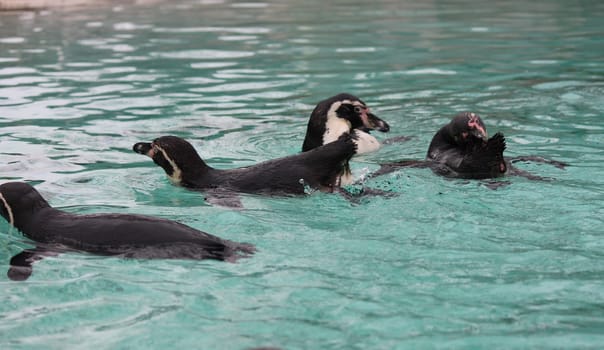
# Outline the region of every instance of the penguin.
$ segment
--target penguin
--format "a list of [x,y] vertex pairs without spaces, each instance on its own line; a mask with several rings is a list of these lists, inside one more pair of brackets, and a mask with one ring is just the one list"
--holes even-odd
[[176,136],[161,136],[150,143],[140,142],[133,145],[133,151],[140,154],[149,156],[159,166],[163,168],[169,178],[174,184],[192,189],[216,191],[221,193],[236,192],[266,195],[298,195],[305,194],[309,190],[317,189],[326,192],[333,192],[340,186],[339,177],[343,172],[348,160],[355,154],[357,147],[348,133],[344,134],[333,142],[307,152],[263,162],[245,167],[230,169],[216,169],[206,164],[191,144],[185,140]]
[[534,180],[545,180],[513,166],[513,163],[520,161],[532,161],[550,164],[562,169],[567,165],[563,163],[538,157],[528,156],[509,158],[503,156],[506,146],[506,141],[504,135],[498,132],[489,139],[486,126],[478,114],[471,112],[461,112],[452,118],[450,122],[439,129],[433,137],[427,152],[425,161],[408,160],[397,162],[382,164],[380,169],[371,175],[372,177],[388,173],[403,167],[429,167],[436,173],[445,177],[469,179],[492,179],[508,175],[522,176]]
[[[380,142],[370,134],[370,130],[376,130],[387,133],[390,129],[388,123],[374,115],[364,102],[357,97],[347,93],[341,93],[319,102],[311,113],[302,147],[302,152],[306,152],[336,140],[345,133],[350,134],[357,146],[356,154],[364,154],[376,151],[381,147]],[[348,161],[340,180],[341,185],[347,185],[353,183],[353,178]]]
[[427,152],[426,159],[433,163],[433,170],[444,176],[458,178],[475,179],[496,178],[504,175],[508,167],[503,155],[506,145],[505,138],[502,133],[498,133],[489,139],[485,125],[479,115],[471,112],[462,112],[455,116],[448,124],[444,126],[434,135]]
[[47,256],[54,256],[65,251],[76,251],[108,256],[118,256],[126,258],[153,259],[211,259],[234,262],[239,258],[249,256],[255,252],[254,246],[246,243],[238,243],[223,239],[171,220],[140,215],[115,213],[78,215],[53,208],[33,186],[23,182],[10,182],[0,185],[0,215],[27,237],[37,243],[34,249],[27,249],[13,257],[10,262],[10,268],[7,274],[11,280],[26,280],[32,273],[32,263]]
[[390,128],[389,124],[372,113],[365,103],[356,96],[346,93],[341,93],[319,102],[311,113],[302,149],[305,152],[336,140],[344,133],[350,133],[356,141],[357,146],[357,150],[356,154],[363,154],[375,151],[380,148],[380,143],[376,138],[369,134],[369,130],[377,130],[383,132],[388,132]]

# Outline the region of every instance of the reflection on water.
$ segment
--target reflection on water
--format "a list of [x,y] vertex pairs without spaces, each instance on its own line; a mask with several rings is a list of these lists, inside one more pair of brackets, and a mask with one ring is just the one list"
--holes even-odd
[[[174,346],[232,349],[271,345],[286,348],[370,348],[528,346],[597,348],[602,342],[602,206],[604,83],[604,4],[591,2],[572,4],[563,1],[505,2],[318,1],[254,2],[181,0],[168,2],[137,1],[53,7],[29,12],[0,12],[0,180],[32,180],[54,206],[80,213],[118,211],[167,217],[232,240],[253,242],[260,250],[253,259],[237,264],[171,261],[131,261],[68,253],[41,261],[29,282],[15,283],[0,278],[0,348],[60,347],[67,343],[78,347],[131,348]],[[357,175],[376,168],[377,161],[423,158],[433,133],[459,111],[472,110],[482,115],[490,132],[503,131],[508,141],[507,155],[540,155],[572,164],[564,171],[544,165],[522,164],[524,170],[556,179],[550,183],[511,178],[509,185],[492,192],[476,181],[448,181],[424,169],[412,169],[368,181],[366,185],[399,193],[396,198],[371,198],[354,205],[337,196],[316,193],[306,198],[243,197],[244,210],[234,211],[206,204],[200,194],[171,186],[160,169],[131,151],[132,143],[172,133],[187,138],[210,164],[226,169],[299,152],[310,113],[316,102],[340,92],[357,94],[392,128],[389,136],[410,135],[411,139],[354,160]],[[7,270],[9,258],[31,244],[2,222],[0,226],[0,270]]]

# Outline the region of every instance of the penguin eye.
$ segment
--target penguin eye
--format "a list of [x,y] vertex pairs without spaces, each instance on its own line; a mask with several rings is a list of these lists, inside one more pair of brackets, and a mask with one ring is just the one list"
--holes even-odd
[[357,106],[354,106],[354,112],[358,114],[361,114],[362,111],[361,107]]

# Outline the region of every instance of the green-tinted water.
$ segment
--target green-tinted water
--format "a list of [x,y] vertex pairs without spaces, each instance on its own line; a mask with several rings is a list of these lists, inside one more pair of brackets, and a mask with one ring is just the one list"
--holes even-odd
[[[415,5],[415,1],[303,1],[243,3],[217,0],[121,3],[0,14],[0,180],[32,180],[53,205],[75,213],[128,212],[171,218],[225,238],[254,243],[260,252],[240,263],[124,260],[80,254],[65,254],[36,263],[33,276],[25,283],[0,278],[0,349],[53,348],[158,348],[243,349],[260,345],[290,349],[527,348],[600,348],[604,342],[604,165],[604,5],[598,2],[537,1],[525,2],[434,1]],[[345,90],[359,96],[393,127],[389,136],[413,135],[409,142],[385,146],[378,152],[354,160],[357,175],[375,169],[376,162],[423,157],[433,133],[459,110],[480,112],[491,133],[502,131],[508,138],[508,155],[538,155],[571,163],[565,171],[547,165],[523,164],[521,168],[556,180],[547,183],[508,177],[509,185],[493,191],[476,181],[449,181],[422,169],[410,169],[368,181],[367,185],[401,193],[395,198],[370,198],[355,206],[335,195],[317,193],[305,198],[243,197],[244,211],[206,205],[200,195],[172,186],[159,168],[130,150],[133,143],[172,133],[190,140],[211,165],[228,169],[299,152],[308,116],[317,101]],[[7,270],[10,257],[32,244],[0,222],[0,270]]]

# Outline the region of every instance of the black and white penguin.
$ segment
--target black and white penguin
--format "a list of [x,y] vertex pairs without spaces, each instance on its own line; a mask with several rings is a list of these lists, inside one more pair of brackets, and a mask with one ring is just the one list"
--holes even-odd
[[101,214],[79,215],[69,213],[51,207],[35,188],[24,182],[11,182],[0,185],[0,215],[27,237],[37,242],[36,248],[25,250],[12,258],[8,275],[12,280],[25,280],[32,274],[32,264],[46,256],[53,256],[66,251],[81,251],[101,255],[115,255],[128,258],[199,259],[211,259],[229,261],[252,254],[255,250],[252,245],[225,240],[174,221],[147,216],[127,214]]
[[441,128],[434,136],[429,147],[426,158],[434,163],[433,169],[439,174],[450,177],[478,179],[494,178],[505,175],[507,169],[507,165],[503,155],[506,145],[504,134],[498,133],[489,139],[485,125],[479,115],[471,112],[462,112],[457,115],[446,125]]
[[[374,115],[363,101],[351,94],[342,93],[319,102],[312,112],[307,126],[307,130],[302,148],[303,153],[334,141],[344,134],[350,134],[357,146],[356,154],[364,154],[378,150],[381,146],[379,141],[368,132],[372,130],[377,130],[383,132],[388,132],[390,128],[388,123]],[[346,169],[340,181],[342,185],[351,184],[353,180],[349,165],[346,162]]]
[[230,169],[215,169],[205,163],[190,143],[183,139],[175,136],[162,136],[150,143],[140,142],[133,145],[133,150],[137,153],[149,156],[157,165],[161,166],[173,183],[188,188],[205,190],[220,189],[236,192],[273,195],[303,194],[309,189],[316,189],[327,192],[331,192],[339,186],[339,176],[343,173],[345,165],[355,153],[356,145],[347,133],[333,142],[307,152],[263,162],[258,164],[240,168]]
[[372,152],[380,148],[380,143],[376,138],[369,134],[369,130],[377,130],[383,132],[388,132],[390,128],[388,123],[374,115],[363,101],[353,95],[345,93],[341,93],[319,102],[312,112],[307,126],[307,130],[303,144],[302,151],[305,152],[336,140],[345,133],[350,133],[357,144],[357,150],[356,154],[362,154]]
[[484,179],[495,178],[507,175],[513,175],[525,177],[534,180],[544,180],[544,178],[536,176],[515,167],[511,164],[521,161],[530,161],[549,164],[562,169],[567,165],[564,163],[533,156],[523,156],[511,158],[504,157],[503,153],[506,148],[505,136],[501,133],[497,133],[489,139],[486,127],[478,114],[470,112],[462,112],[453,117],[449,123],[440,128],[433,137],[428,149],[425,161],[410,160],[381,164],[381,168],[371,176],[378,176],[405,167],[429,167],[436,173],[447,177],[471,179]]

